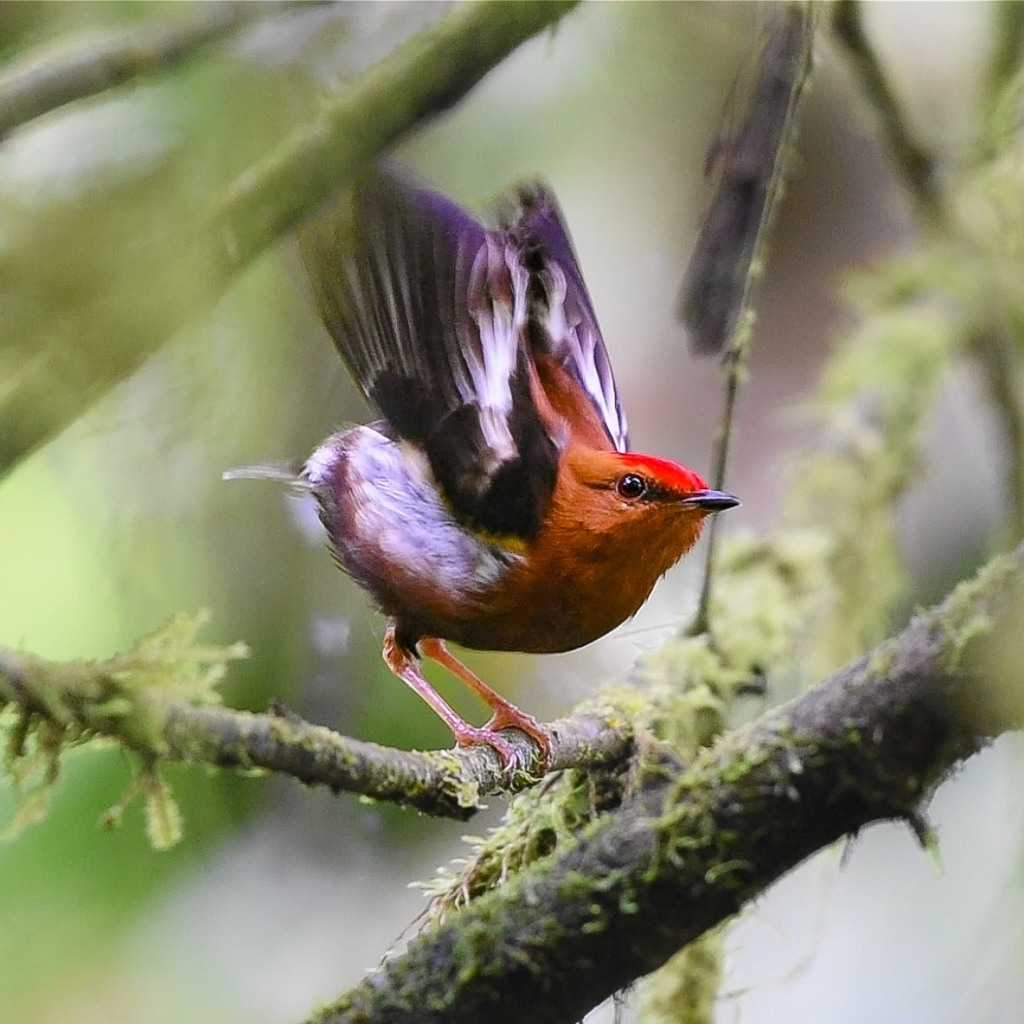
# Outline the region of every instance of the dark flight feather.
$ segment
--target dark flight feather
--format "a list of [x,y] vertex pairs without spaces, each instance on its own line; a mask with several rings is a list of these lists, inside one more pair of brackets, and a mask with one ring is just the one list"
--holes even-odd
[[503,224],[508,236],[519,249],[530,276],[531,321],[538,329],[532,333],[532,343],[555,358],[583,389],[599,415],[613,447],[619,451],[628,451],[628,431],[611,365],[571,240],[555,196],[541,182],[533,182],[517,188],[503,213]]
[[556,483],[558,445],[541,420],[529,389],[535,345],[558,361],[583,388],[599,414],[613,446],[625,449],[625,426],[606,353],[573,251],[551,194],[539,187],[519,192],[519,218],[499,230],[488,230],[450,201],[388,169],[376,169],[357,185],[346,203],[307,223],[299,232],[300,247],[319,311],[340,354],[364,393],[400,437],[422,448],[452,511],[466,524],[499,536],[535,537]]

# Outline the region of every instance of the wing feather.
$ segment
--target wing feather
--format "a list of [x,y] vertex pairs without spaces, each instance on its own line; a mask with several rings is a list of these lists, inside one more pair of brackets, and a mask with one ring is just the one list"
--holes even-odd
[[489,231],[449,200],[389,170],[377,169],[354,188],[347,207],[336,207],[300,228],[300,247],[319,312],[339,352],[363,392],[400,437],[423,448],[440,487],[456,513],[466,524],[497,535],[535,537],[554,488],[558,451],[534,404],[530,388],[530,354],[526,341],[529,278],[518,249],[500,232]]
[[620,452],[628,450],[628,429],[611,365],[570,237],[554,195],[542,183],[531,183],[517,189],[503,217],[506,233],[520,250],[531,279],[530,298],[533,343],[557,361],[583,389],[597,413],[613,447]]

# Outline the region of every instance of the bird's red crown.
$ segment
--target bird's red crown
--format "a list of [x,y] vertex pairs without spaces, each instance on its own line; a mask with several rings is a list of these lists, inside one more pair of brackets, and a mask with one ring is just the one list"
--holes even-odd
[[666,490],[684,495],[688,493],[707,489],[707,484],[698,473],[673,461],[654,456],[632,452],[619,455],[624,470],[632,469],[651,478]]

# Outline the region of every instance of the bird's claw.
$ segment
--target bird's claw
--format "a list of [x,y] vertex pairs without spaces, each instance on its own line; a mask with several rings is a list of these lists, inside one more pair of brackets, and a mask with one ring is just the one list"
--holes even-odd
[[496,732],[506,728],[514,728],[526,734],[537,744],[540,750],[540,760],[539,771],[542,775],[549,770],[552,760],[552,750],[550,734],[535,718],[512,705],[496,708],[491,718],[483,728],[488,731]]
[[517,718],[509,721],[498,711],[484,727],[469,727],[459,731],[456,737],[458,747],[464,747],[481,744],[489,746],[501,759],[503,773],[509,776],[532,767],[528,755],[518,746],[500,734],[500,729],[515,728],[525,733],[539,745],[542,758],[536,774],[542,775],[549,769],[551,761],[551,742],[548,733],[530,716],[522,716],[530,721],[525,723]]

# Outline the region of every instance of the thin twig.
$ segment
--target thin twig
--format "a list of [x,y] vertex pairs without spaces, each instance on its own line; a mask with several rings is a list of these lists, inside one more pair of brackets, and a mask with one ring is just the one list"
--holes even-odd
[[[743,368],[743,361],[739,352],[733,350],[728,353],[725,362],[725,400],[719,427],[716,433],[711,471],[712,487],[719,490],[724,489],[725,485],[733,424]],[[689,635],[698,635],[709,632],[714,560],[716,548],[718,517],[712,517],[708,527],[702,587],[697,610],[693,621],[686,631]]]
[[231,34],[247,22],[274,15],[289,5],[280,3],[255,5],[246,1],[203,4],[200,14],[181,24],[150,26],[60,51],[22,57],[0,77],[0,140],[14,129],[71,102],[93,96],[137,78],[169,71],[200,54],[205,48]]
[[968,337],[966,348],[977,359],[1003,433],[1006,464],[1006,489],[1009,507],[1009,543],[1015,543],[1024,537],[1024,359],[1009,327],[998,314],[1004,307],[997,301],[991,306],[989,322]]
[[861,17],[861,8],[858,0],[837,0],[833,8],[832,31],[844,49],[859,80],[862,91],[878,117],[879,126],[896,172],[913,199],[923,219],[932,225],[940,222],[943,216],[942,196],[937,180],[937,162],[935,157],[913,131],[867,38]]
[[[785,165],[796,133],[799,111],[812,72],[814,21],[808,6],[793,4],[784,14],[762,54],[762,63],[743,126],[726,148],[722,177],[707,214],[683,284],[680,314],[690,331],[691,345],[697,352],[713,352],[725,347],[725,399],[719,428],[716,433],[711,470],[712,488],[725,489],[734,415],[744,374],[754,319],[747,311],[754,280],[759,276],[773,219],[784,191]],[[718,518],[713,518],[708,530],[702,587],[697,612],[687,631],[691,636],[708,632]]]

